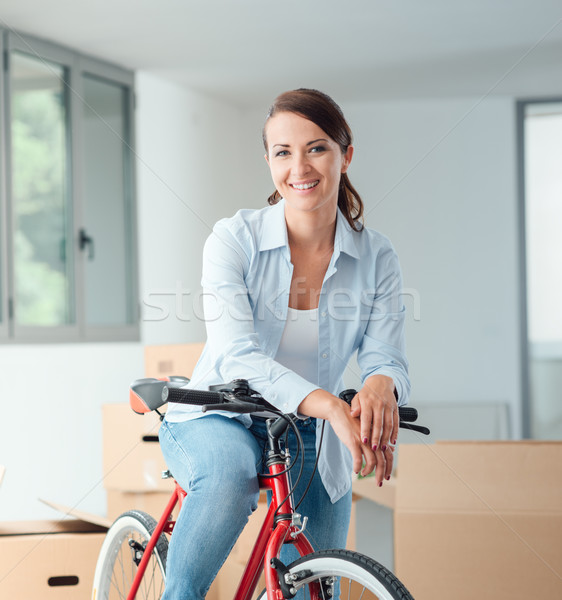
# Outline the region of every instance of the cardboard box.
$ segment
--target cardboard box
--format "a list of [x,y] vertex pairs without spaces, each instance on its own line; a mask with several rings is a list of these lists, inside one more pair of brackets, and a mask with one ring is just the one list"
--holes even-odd
[[352,483],[353,492],[358,498],[362,498],[370,500],[388,508],[394,509],[396,500],[396,487],[397,481],[395,475],[388,481],[384,481],[381,487],[376,485],[374,477],[370,477],[359,479],[354,479]]
[[[216,587],[218,594],[217,600],[232,600],[237,589],[246,566],[245,562],[241,562],[230,556],[219,572],[216,579],[211,588]],[[265,577],[263,572],[252,597],[253,600],[259,597],[265,586]]]
[[159,345],[145,347],[145,377],[152,377],[159,378],[174,375],[190,377],[204,347],[205,343],[193,343],[189,344]]
[[139,415],[133,412],[127,403],[106,405],[102,406],[103,435],[103,459],[104,487],[109,490],[117,490],[133,492],[152,491],[172,491],[174,484],[172,479],[162,479],[161,474],[167,467],[158,442],[158,432],[160,425],[160,420],[156,412]]
[[433,445],[404,445],[401,449],[395,513],[395,572],[417,600],[474,600],[512,600],[534,598],[562,598],[562,442],[519,442],[439,442]]
[[[107,490],[107,516],[112,522],[123,513],[133,509],[144,511],[150,515],[158,521],[164,510],[171,496],[171,490],[168,492],[129,492],[118,490]],[[172,514],[175,520],[179,511],[179,501]]]
[[62,521],[36,521],[0,523],[0,598],[4,599],[30,600],[38,598],[49,600],[89,600],[91,596],[94,571],[99,552],[107,529],[81,520],[64,520]]
[[[172,492],[173,484],[172,480],[163,480],[160,475],[167,467],[159,447],[158,436],[160,421],[158,414],[152,413],[137,415],[132,411],[127,403],[103,405],[103,453],[104,487],[109,490],[118,490],[126,492],[162,491]],[[145,377],[163,377],[171,375],[179,375],[190,376],[204,346],[204,343],[151,346],[145,347]]]

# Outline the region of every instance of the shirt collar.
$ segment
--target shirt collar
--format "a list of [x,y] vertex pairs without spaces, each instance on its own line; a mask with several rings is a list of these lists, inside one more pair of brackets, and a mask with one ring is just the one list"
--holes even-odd
[[285,202],[283,198],[274,205],[266,209],[264,215],[262,232],[259,249],[261,251],[269,250],[288,245],[287,230],[284,215],[284,208]]
[[[282,247],[288,246],[288,241],[286,225],[284,214],[285,201],[282,197],[278,203],[268,208],[265,212],[259,250],[264,251]],[[350,226],[340,209],[338,208],[334,246],[335,255],[336,260],[340,253],[343,252],[358,260],[359,254],[355,240],[357,233]]]
[[338,208],[334,245],[335,258],[338,258],[339,253],[343,252],[354,258],[359,259],[360,257],[356,243],[356,237],[358,234],[350,225],[340,209]]

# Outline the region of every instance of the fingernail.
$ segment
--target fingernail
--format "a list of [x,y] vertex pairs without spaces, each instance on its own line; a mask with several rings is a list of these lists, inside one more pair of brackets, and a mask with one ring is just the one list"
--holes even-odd
[[368,438],[366,437],[363,438],[363,443],[366,444],[368,443]]
[[376,451],[377,447],[377,446],[375,443],[372,447],[372,450],[375,451]]
[[379,484],[379,487],[382,487],[383,483],[382,480]]
[[396,445],[397,441],[396,439],[394,440],[393,440],[392,444],[395,445]]
[[390,480],[390,475],[386,477],[386,480]]
[[383,444],[382,449],[383,452],[386,451],[387,447],[388,446],[384,445]]

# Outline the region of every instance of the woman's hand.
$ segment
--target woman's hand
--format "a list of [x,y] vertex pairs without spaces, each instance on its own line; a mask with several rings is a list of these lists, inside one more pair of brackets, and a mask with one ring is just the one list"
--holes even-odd
[[376,466],[376,481],[380,486],[383,478],[389,479],[392,471],[394,446],[397,440],[399,423],[398,406],[394,392],[394,383],[392,378],[382,375],[373,375],[367,379],[363,387],[352,400],[351,407],[351,415],[360,422],[360,430],[361,442],[369,446],[375,454]]
[[[351,453],[353,464],[353,471],[366,476],[372,472],[376,464],[375,454],[369,445],[361,442],[361,427],[360,420],[352,416],[350,408],[344,401],[324,390],[318,389],[307,396],[299,405],[298,412],[303,415],[328,420],[338,437]],[[376,473],[377,483],[382,484],[383,469],[380,474]]]

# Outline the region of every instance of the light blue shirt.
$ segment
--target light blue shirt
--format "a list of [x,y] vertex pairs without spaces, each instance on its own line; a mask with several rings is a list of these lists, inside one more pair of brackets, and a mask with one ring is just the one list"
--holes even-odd
[[[275,361],[287,318],[290,286],[293,272],[284,213],[284,199],[275,205],[258,210],[240,210],[234,217],[218,221],[206,242],[203,255],[203,299],[208,341],[187,387],[204,390],[210,385],[243,378],[269,402],[286,413],[295,413],[302,400],[319,386]],[[343,389],[343,373],[352,354],[356,351],[362,382],[375,373],[393,378],[400,405],[407,403],[410,387],[404,350],[404,309],[401,296],[401,272],[396,254],[388,239],[376,231],[365,228],[359,233],[352,229],[342,213],[338,210],[333,254],[324,278],[318,306],[318,382],[322,388],[336,395]],[[327,423],[317,469],[333,503],[342,497],[351,487],[352,457]],[[181,421],[206,415],[196,407],[170,403],[166,417],[167,421]],[[249,415],[239,415],[239,419],[248,426],[252,423]],[[232,413],[218,413],[233,417]]]

